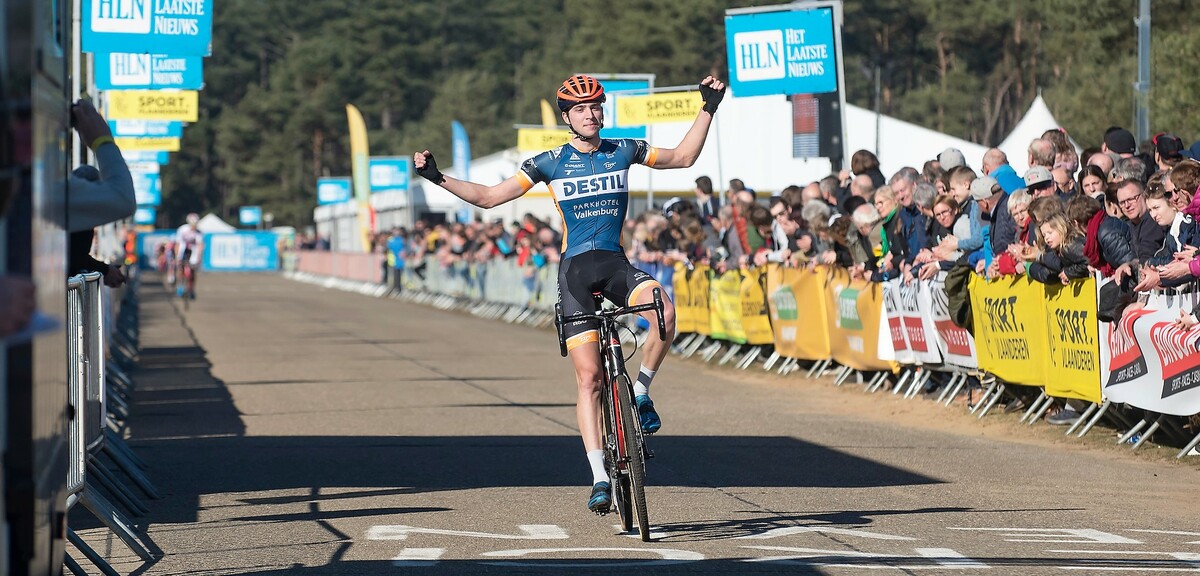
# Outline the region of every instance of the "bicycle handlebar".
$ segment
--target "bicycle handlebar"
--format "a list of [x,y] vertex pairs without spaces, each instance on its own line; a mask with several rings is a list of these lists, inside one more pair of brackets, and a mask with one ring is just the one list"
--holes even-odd
[[659,336],[661,340],[665,340],[664,306],[660,288],[653,288],[653,295],[654,299],[653,303],[602,310],[591,313],[579,313],[563,318],[561,302],[555,305],[555,324],[560,346],[560,356],[567,357],[566,339],[563,332],[563,326],[571,322],[586,320],[594,320],[609,321],[618,316],[652,311],[656,312]]

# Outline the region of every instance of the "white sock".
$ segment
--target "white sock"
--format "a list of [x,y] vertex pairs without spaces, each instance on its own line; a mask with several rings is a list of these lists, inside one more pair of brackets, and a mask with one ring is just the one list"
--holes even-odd
[[644,365],[642,365],[637,380],[633,386],[635,396],[648,395],[648,389],[657,371],[648,368]]
[[600,449],[585,452],[593,474],[593,485],[600,482],[608,482],[610,479],[605,469],[604,462],[604,451]]

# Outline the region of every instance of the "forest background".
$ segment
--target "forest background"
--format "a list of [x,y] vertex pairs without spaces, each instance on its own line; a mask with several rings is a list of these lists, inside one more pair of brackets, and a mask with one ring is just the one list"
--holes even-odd
[[[601,4],[566,0],[356,0],[297,2],[287,0],[221,0],[214,11],[213,56],[206,60],[199,121],[186,129],[182,148],[163,169],[164,210],[174,225],[189,211],[212,212],[232,220],[241,205],[260,205],[280,225],[303,226],[311,222],[317,177],[351,173],[345,104],[354,103],[366,118],[372,155],[406,155],[426,147],[450,164],[450,121],[461,121],[470,135],[473,155],[479,157],[516,145],[513,124],[540,124],[539,100],[552,98],[556,86],[570,73],[654,73],[660,86],[693,84],[706,75],[727,76],[723,18],[727,8],[776,3],[735,0],[613,0]],[[881,74],[880,112],[984,145],[997,145],[1018,121],[1039,92],[1071,136],[1083,147],[1097,145],[1109,125],[1132,126],[1137,37],[1136,0],[846,0],[843,32],[847,101],[873,110],[876,66]],[[1189,146],[1200,134],[1200,115],[1193,113],[1200,93],[1200,13],[1193,0],[1152,0],[1151,132],[1176,132]]]

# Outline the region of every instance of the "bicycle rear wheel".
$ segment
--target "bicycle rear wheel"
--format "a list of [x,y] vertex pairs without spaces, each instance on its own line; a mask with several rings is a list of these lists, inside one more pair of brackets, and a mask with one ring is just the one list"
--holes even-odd
[[621,431],[628,460],[627,472],[632,506],[642,542],[650,542],[650,530],[645,493],[645,464],[641,441],[641,434],[632,394],[632,385],[627,375],[621,374],[614,385],[621,424]]

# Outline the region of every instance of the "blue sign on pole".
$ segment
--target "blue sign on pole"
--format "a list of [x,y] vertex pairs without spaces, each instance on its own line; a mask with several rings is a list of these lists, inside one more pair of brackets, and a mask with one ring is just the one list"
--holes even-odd
[[237,232],[235,233],[212,233],[204,235],[204,246],[202,268],[206,270],[229,271],[270,271],[278,269],[277,235],[271,232]]
[[[168,137],[181,138],[183,134],[183,123],[179,121],[149,120],[109,120],[108,123],[114,137]],[[129,163],[133,161],[128,158],[129,154],[123,153]]]
[[210,54],[213,0],[81,0],[81,32],[82,51],[93,53],[149,53],[173,56],[205,56]]
[[411,159],[407,157],[370,157],[369,162],[369,180],[371,193],[375,193],[391,191],[407,191],[409,187],[409,182],[411,167]]
[[96,87],[101,90],[119,89],[176,89],[197,90],[203,87],[203,58],[199,56],[169,56],[157,54],[119,53],[104,54],[98,52],[94,58]]
[[127,163],[154,163],[164,165],[169,164],[169,153],[165,151],[122,151],[122,155]]
[[616,126],[617,115],[616,102],[623,92],[633,95],[643,95],[648,94],[649,80],[602,80],[607,98],[603,106],[604,116],[607,125],[602,129],[602,137],[607,138],[628,138],[645,139],[647,135],[646,126]]
[[834,38],[833,10],[829,7],[809,10],[782,11],[729,15],[725,18],[727,52],[730,86],[734,94],[738,97],[779,94],[816,94],[836,92],[838,88],[836,49]]
[[239,208],[239,221],[242,226],[258,226],[262,221],[262,208],[259,206],[243,206]]
[[462,180],[470,181],[470,166],[471,156],[469,139],[464,126],[459,122],[455,120],[452,124],[452,163],[457,177]]
[[317,188],[317,200],[319,205],[332,204],[348,201],[352,198],[352,179],[349,177],[334,177],[332,178],[322,178],[318,179]]
[[156,221],[156,210],[154,207],[142,206],[138,206],[134,215],[134,223],[140,225],[153,225]]
[[162,199],[160,184],[159,173],[131,172],[134,186],[136,200],[136,204],[140,206],[157,206],[161,205]]

